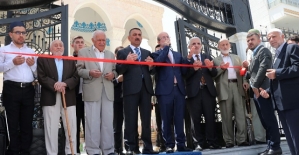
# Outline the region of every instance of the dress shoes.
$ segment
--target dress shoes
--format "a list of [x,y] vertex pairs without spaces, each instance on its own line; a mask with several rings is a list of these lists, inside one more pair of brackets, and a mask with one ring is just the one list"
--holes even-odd
[[166,153],[173,153],[174,152],[172,148],[168,147],[166,149]]
[[274,149],[269,149],[269,150],[266,155],[281,155],[282,153],[282,151],[280,147],[279,149],[273,150]]
[[129,150],[130,151],[126,151],[126,155],[134,155],[134,153],[133,152]]
[[195,152],[199,152],[203,150],[203,148],[199,145],[197,145],[194,151]]
[[209,149],[221,149],[222,147],[221,146],[216,144],[213,144],[209,146]]
[[164,146],[162,146],[159,148],[159,152],[165,152],[166,151],[166,147]]
[[142,154],[159,154],[159,152],[156,152],[152,150],[144,150],[143,149]]
[[177,146],[177,151],[182,152],[192,152],[193,150],[189,148],[188,148],[185,146],[179,146],[181,147]]
[[268,147],[265,151],[258,153],[258,155],[266,155],[269,150]]
[[249,146],[249,143],[247,142],[243,142],[239,144],[237,145],[239,146]]
[[226,148],[230,148],[234,147],[234,144],[230,143],[227,143],[226,146]]
[[136,154],[141,154],[140,150],[139,149],[135,149],[134,152]]

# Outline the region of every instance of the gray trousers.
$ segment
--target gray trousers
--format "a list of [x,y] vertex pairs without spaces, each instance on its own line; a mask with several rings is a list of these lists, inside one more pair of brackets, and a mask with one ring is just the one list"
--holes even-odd
[[237,83],[233,82],[229,82],[228,85],[229,89],[228,95],[228,99],[226,100],[220,101],[219,105],[220,107],[221,114],[222,120],[222,128],[224,141],[228,144],[234,144],[234,133],[232,121],[233,114],[234,112],[237,129],[236,138],[237,145],[238,144],[239,144],[246,141],[246,136],[247,132],[246,128],[245,109],[244,100],[238,89]]
[[[255,140],[262,142],[266,142],[266,131],[262,125],[259,117],[257,112],[255,104],[252,98],[250,99],[252,118],[252,122],[254,133]],[[247,112],[246,113],[247,115]]]
[[85,110],[85,136],[86,150],[88,154],[99,154],[103,153],[103,155],[106,155],[114,152],[114,140],[113,119],[113,101],[108,100],[107,96],[104,89],[103,90],[101,95],[101,99],[98,101],[88,102],[84,102]]
[[[44,119],[45,137],[45,141],[46,145],[47,155],[57,155],[58,153],[58,138],[59,120],[60,116],[62,116],[63,124],[65,131],[66,140],[65,149],[65,153],[67,154],[71,154],[71,152],[68,133],[66,124],[65,113],[63,108],[63,104],[61,98],[61,93],[57,93],[56,96],[56,104],[52,106],[44,106],[42,107]],[[71,139],[73,146],[73,150],[75,154],[77,152],[76,147],[76,106],[69,106],[71,107],[67,107],[68,118],[69,128],[70,126]]]

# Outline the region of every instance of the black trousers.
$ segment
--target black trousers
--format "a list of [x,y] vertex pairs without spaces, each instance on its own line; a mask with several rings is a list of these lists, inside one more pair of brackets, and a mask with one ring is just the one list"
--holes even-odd
[[80,153],[80,125],[82,121],[82,123],[84,136],[85,138],[85,114],[84,105],[84,101],[82,101],[82,94],[77,94],[76,99],[76,112],[77,128],[77,140],[76,138],[77,142],[77,153]]
[[[191,117],[191,125],[193,136],[194,142],[194,146],[199,145],[202,147],[207,145],[218,145],[217,143],[217,139],[215,127],[216,127],[215,118],[216,98],[213,96],[211,96],[209,91],[207,87],[206,86],[202,88],[204,89],[200,89],[198,93],[195,97],[186,99],[188,109]],[[202,131],[203,127],[201,121],[201,116],[203,115],[205,119],[205,132]]]
[[137,129],[138,125],[137,126],[138,116],[138,106],[140,111],[141,123],[142,129],[141,138],[144,144],[144,150],[152,150],[151,135],[151,96],[152,95],[147,92],[146,87],[143,80],[143,84],[141,89],[138,93],[124,96],[124,110],[125,122],[124,137],[125,149],[127,150],[134,151],[138,145],[139,144],[136,144],[137,133]]
[[10,140],[10,144],[6,153],[8,155],[29,155],[29,151],[32,141],[32,125],[34,109],[34,99],[35,91],[33,86],[29,85],[25,87],[18,86],[14,84],[4,81],[3,90],[3,104],[6,109]]
[[123,150],[122,140],[123,138],[122,130],[124,117],[123,106],[123,99],[119,99],[121,100],[117,102],[114,102],[114,118],[113,122],[114,130],[114,146],[116,151],[118,152],[122,152]]

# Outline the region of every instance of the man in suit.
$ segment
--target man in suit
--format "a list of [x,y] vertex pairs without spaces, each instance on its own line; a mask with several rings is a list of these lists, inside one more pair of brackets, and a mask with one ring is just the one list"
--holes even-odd
[[287,40],[286,42],[289,44],[298,44],[299,46],[299,35],[292,35],[294,36],[290,36]]
[[[44,119],[45,136],[45,140],[47,155],[54,155],[58,154],[58,131],[59,119],[62,115],[63,124],[65,131],[67,131],[66,117],[68,117],[68,123],[70,130],[71,139],[69,139],[68,133],[69,132],[65,132],[66,139],[65,150],[65,154],[71,154],[70,140],[74,147],[76,144],[76,98],[75,89],[77,84],[79,80],[76,70],[76,66],[75,61],[65,60],[53,58],[38,58],[37,63],[37,68],[38,80],[41,86],[41,99],[40,103],[42,107]],[[64,45],[62,41],[58,40],[54,40],[50,46],[50,51],[53,56],[59,56],[63,55],[64,51]],[[67,108],[67,116],[65,114],[63,107],[62,95],[65,95],[65,99]],[[73,151],[76,152],[76,148],[75,146]]]
[[[177,151],[193,151],[190,149],[185,147],[185,143],[184,122],[185,100],[185,88],[183,79],[182,74],[184,73],[183,68],[179,67],[174,67],[168,66],[166,67],[156,67],[156,85],[155,94],[157,98],[161,116],[162,120],[162,127],[163,137],[165,141],[166,149],[166,153],[172,153],[175,145],[174,140],[172,134],[172,124],[174,124],[175,130],[175,139],[177,143]],[[161,32],[157,38],[158,44],[160,44],[161,50],[153,53],[152,54],[155,62],[169,63],[176,64],[189,64],[189,62],[181,56],[181,54],[170,49],[170,40],[169,35],[165,32]]]
[[[299,98],[298,94],[299,88],[299,46],[292,44],[287,45],[287,44],[284,40],[284,36],[281,30],[274,28],[269,31],[267,37],[271,46],[276,49],[275,54],[273,65],[273,69],[268,69],[266,75],[270,80],[270,88],[264,91],[263,88],[260,88],[261,92],[261,96],[265,98],[271,98],[278,112],[279,118],[282,124],[287,141],[289,147],[292,155],[299,155],[299,127],[298,122],[296,118],[299,118],[299,106],[298,102]],[[269,150],[268,153],[277,154],[281,153],[274,150],[273,151]]]
[[[216,97],[217,94],[213,79],[217,74],[216,68],[213,68],[213,62],[211,56],[205,54],[201,52],[202,46],[201,40],[197,36],[190,39],[188,47],[190,50],[188,58],[197,67],[189,68],[185,77],[186,83],[187,106],[189,110],[192,122],[192,126],[194,143],[196,151],[201,151],[203,148],[218,149],[222,148],[217,144],[217,138],[215,128],[215,119]],[[202,115],[204,115],[205,121],[205,134],[201,131],[202,127],[201,118]],[[201,66],[206,66],[202,69]]]
[[[267,69],[270,69],[272,65],[272,55],[270,51],[261,44],[260,32],[255,29],[248,30],[247,41],[248,48],[253,51],[252,60],[249,66],[248,60],[243,62],[243,66],[248,69],[247,75],[250,74],[250,80],[249,78],[250,85],[254,94],[254,101],[256,105],[257,111],[263,125],[266,130],[268,145],[267,149],[258,155],[264,155],[270,152],[281,152],[280,143],[280,136],[278,127],[278,123],[274,113],[273,105],[271,99],[266,99],[260,96],[259,88],[267,89],[270,85],[269,79],[265,76]],[[245,85],[245,90],[249,88]]]
[[[152,66],[140,65],[117,64],[116,69],[118,73],[123,75],[123,90],[124,110],[125,122],[124,137],[126,153],[129,155],[131,155],[138,144],[136,143],[138,112],[138,106],[140,112],[142,131],[141,139],[143,140],[144,146],[142,153],[145,154],[157,154],[153,150],[151,139],[151,101],[151,97],[154,93],[153,92],[153,87],[150,74],[152,70]],[[137,61],[154,62],[150,56],[151,52],[140,47],[142,39],[142,31],[138,28],[132,28],[129,32],[128,40],[130,41],[130,45],[119,51],[117,55],[117,60]]]
[[[88,61],[83,61],[79,60],[77,64],[77,68],[79,76],[83,78],[83,82],[82,86],[83,90],[83,97],[85,109],[85,117],[86,129],[85,136],[86,150],[88,154],[93,155],[97,155],[101,154],[105,155],[110,154],[108,155],[114,154],[113,121],[113,111],[114,89],[113,83],[111,81],[118,75],[115,71],[115,63],[94,62]],[[92,47],[87,47],[80,50],[77,57],[84,57],[104,59],[110,59],[114,60],[115,58],[113,53],[105,49],[106,45],[106,34],[102,31],[98,30],[93,32],[92,39],[93,44]]]
[[[81,154],[80,153],[80,140],[81,122],[82,122],[83,131],[83,135],[85,135],[85,117],[84,102],[82,99],[82,84],[83,80],[81,77],[76,87],[76,110],[77,128],[77,133],[76,135],[77,137],[76,141],[77,145],[77,153]],[[73,55],[75,57],[79,56],[78,55],[79,50],[83,48],[84,46],[84,40],[82,36],[77,36],[72,39],[71,45],[74,50]]]
[[[217,68],[217,75],[215,78],[217,94],[218,101],[219,103],[222,121],[222,126],[223,138],[226,144],[226,148],[234,147],[234,133],[232,121],[233,113],[234,113],[237,130],[236,137],[236,141],[239,146],[246,146],[250,145],[246,141],[246,135],[247,133],[245,121],[245,113],[244,98],[245,94],[244,92],[243,85],[247,84],[245,77],[244,78],[240,74],[240,69],[243,64],[238,56],[233,54],[229,54],[230,49],[231,47],[229,41],[226,39],[220,39],[218,43],[218,48],[222,54],[213,60],[215,66],[219,66],[221,68]],[[240,67],[240,68],[228,68],[233,66],[236,67]]]

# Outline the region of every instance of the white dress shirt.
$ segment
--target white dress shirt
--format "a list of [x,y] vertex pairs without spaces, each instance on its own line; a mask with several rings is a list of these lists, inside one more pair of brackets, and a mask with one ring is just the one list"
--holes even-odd
[[[18,54],[8,54],[11,52],[26,53],[30,54],[34,54],[36,53],[25,44],[24,43],[23,47],[19,48],[12,42],[8,45],[0,48],[0,72],[3,72],[4,80],[4,81],[8,80],[16,82],[30,82],[34,81],[34,75],[36,71],[37,66],[36,63],[36,57],[34,57],[35,61],[34,65],[30,66],[29,67],[25,60],[24,64],[18,65],[14,65],[13,60],[17,55]],[[25,59],[31,56],[22,56],[26,58]]]
[[[104,59],[104,51],[102,51],[100,52],[94,45],[93,47],[94,51],[97,58]],[[103,62],[98,62],[100,66],[100,71],[103,72]]]
[[[237,79],[237,77],[236,72],[234,68],[227,68],[228,72],[228,79],[232,80],[233,79]],[[221,54],[222,58],[223,58],[223,62],[226,63],[228,62],[229,63],[229,67],[232,67],[233,65],[230,55],[226,56],[225,56]]]

